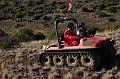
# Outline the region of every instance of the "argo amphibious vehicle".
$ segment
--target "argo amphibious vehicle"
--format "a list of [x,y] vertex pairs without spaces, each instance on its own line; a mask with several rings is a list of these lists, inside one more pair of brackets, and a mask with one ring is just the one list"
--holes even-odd
[[65,21],[73,21],[75,25],[75,31],[77,34],[78,24],[76,19],[57,19],[55,22],[55,29],[56,35],[58,42],[57,40],[57,45],[53,45],[47,46],[41,54],[40,53],[39,60],[40,64],[44,66],[49,66],[66,67],[80,67],[80,66],[85,68],[86,69],[90,70],[100,67],[103,62],[107,60],[107,61],[111,61],[115,56],[115,52],[113,44],[113,41],[110,41],[112,40],[106,37],[99,37],[94,34],[96,33],[88,33],[88,35],[87,36],[80,39],[79,41],[79,45],[77,46],[73,46],[67,45],[66,47],[66,42],[63,36],[60,36],[59,33],[58,24]]

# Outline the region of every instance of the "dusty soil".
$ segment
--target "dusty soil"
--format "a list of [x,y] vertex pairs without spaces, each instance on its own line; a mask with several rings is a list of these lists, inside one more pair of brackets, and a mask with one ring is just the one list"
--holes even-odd
[[115,40],[115,46],[117,50],[116,59],[117,61],[116,66],[115,66],[110,69],[106,69],[104,68],[98,71],[89,71],[83,70],[85,69],[81,67],[75,68],[65,68],[47,67],[42,67],[37,60],[38,57],[37,57],[40,52],[41,54],[41,51],[42,45],[47,43],[46,40],[40,41],[36,41],[27,43],[23,43],[19,46],[13,49],[4,50],[0,50],[0,79],[119,79],[120,77],[120,31],[118,31],[113,33],[107,34],[107,36]]

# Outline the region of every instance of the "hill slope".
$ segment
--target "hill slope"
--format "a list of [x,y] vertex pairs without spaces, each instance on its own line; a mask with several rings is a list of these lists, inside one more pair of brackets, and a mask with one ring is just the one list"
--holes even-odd
[[117,61],[116,66],[111,69],[103,69],[99,71],[87,71],[82,68],[83,67],[75,68],[65,68],[47,67],[42,67],[37,60],[39,53],[41,53],[41,50],[40,50],[43,44],[47,43],[46,42],[45,40],[41,41],[37,41],[25,43],[23,43],[18,47],[14,49],[2,50],[0,50],[0,78],[3,79],[26,79],[24,78],[29,79],[54,79],[52,78],[59,79],[69,79],[67,78],[74,79],[80,79],[78,78],[87,79],[94,79],[92,78],[99,79],[107,79],[111,78],[118,79],[120,76],[120,70],[119,72],[120,66],[120,48],[120,31],[113,33],[106,36],[109,36],[116,40],[116,44],[115,45],[117,50],[117,55],[116,57]]

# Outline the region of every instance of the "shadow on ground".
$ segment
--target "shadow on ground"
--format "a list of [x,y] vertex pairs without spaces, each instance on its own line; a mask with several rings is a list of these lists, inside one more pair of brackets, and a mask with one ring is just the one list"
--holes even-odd
[[106,64],[104,64],[104,66],[99,69],[101,70],[103,68],[107,70],[114,68],[112,67],[117,67],[117,70],[120,70],[120,54],[117,54],[115,57],[115,59]]
[[116,65],[118,70],[120,70],[120,54],[116,55]]

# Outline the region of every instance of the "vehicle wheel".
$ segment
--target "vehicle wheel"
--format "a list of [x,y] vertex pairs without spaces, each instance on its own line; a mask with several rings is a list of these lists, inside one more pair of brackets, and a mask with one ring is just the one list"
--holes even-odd
[[67,56],[67,62],[68,66],[76,66],[77,64],[77,60],[78,62],[77,57],[78,56]]
[[46,65],[50,65],[50,63],[51,61],[49,56],[45,56],[44,59],[45,66]]
[[44,55],[46,54],[40,56],[40,60],[39,60],[41,64],[41,65],[46,66],[50,66],[51,64],[51,57],[48,55]]
[[54,56],[53,58],[53,62],[55,66],[62,66],[64,64],[64,60],[63,56]]
[[81,56],[80,61],[83,67],[85,67],[85,69],[90,70],[94,69],[98,67],[100,63],[100,56],[96,54],[95,55],[95,51],[94,54],[88,53],[85,54]]

